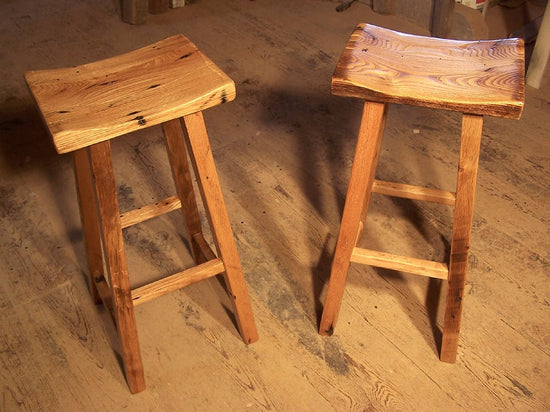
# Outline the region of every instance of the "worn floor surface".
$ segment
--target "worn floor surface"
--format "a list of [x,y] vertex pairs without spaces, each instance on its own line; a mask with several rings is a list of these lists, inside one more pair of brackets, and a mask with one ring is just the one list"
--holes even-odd
[[[316,334],[347,185],[361,108],[359,101],[331,96],[328,83],[336,62],[354,24],[365,21],[421,35],[429,32],[403,16],[381,16],[359,1],[343,13],[335,13],[335,1],[203,0],[161,15],[150,15],[145,26],[130,26],[120,21],[115,0],[82,1],[12,0],[0,3],[0,66],[3,72],[0,97],[0,410],[146,410],[275,410],[279,411],[382,410],[519,410],[542,411],[550,409],[549,234],[550,107],[548,74],[540,90],[527,87],[525,113],[520,121],[486,118],[484,131],[466,301],[457,364],[449,365],[437,359],[445,285],[422,277],[353,265],[350,271],[339,323],[332,338]],[[120,366],[112,327],[103,308],[94,306],[87,292],[85,258],[70,155],[56,155],[23,81],[25,70],[75,65],[119,54],[181,32],[189,37],[237,82],[237,100],[207,111],[205,116],[261,339],[248,347],[241,340],[228,313],[229,302],[219,281],[212,278],[135,309],[147,381],[147,391],[131,396]],[[460,115],[417,108],[391,106],[379,170],[379,178],[454,190]],[[442,260],[448,247],[451,216],[448,208],[375,196],[373,201],[364,242],[379,249]],[[125,210],[174,194],[159,127],[113,142],[120,203]],[[133,284],[177,271],[189,263],[180,216],[176,213],[124,231]],[[489,12],[486,35],[505,36],[524,24],[508,17],[509,11],[494,6]],[[529,22],[543,12],[529,3],[522,18]],[[457,24],[468,24],[468,14],[457,17]]]

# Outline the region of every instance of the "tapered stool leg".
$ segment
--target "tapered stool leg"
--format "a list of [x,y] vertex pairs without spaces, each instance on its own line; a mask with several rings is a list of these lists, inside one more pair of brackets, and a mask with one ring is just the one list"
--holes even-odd
[[215,166],[202,113],[198,112],[185,116],[182,120],[191,160],[202,196],[219,257],[224,262],[225,270],[225,278],[235,309],[238,329],[244,341],[248,344],[256,341],[258,337],[251,306],[229,220]]
[[448,285],[441,352],[441,360],[450,363],[455,363],[462,310],[464,288],[465,284],[469,250],[471,229],[473,221],[474,203],[483,120],[483,116],[463,114],[461,144],[456,191],[456,198],[454,212],[454,219],[451,243],[451,253],[449,266]]
[[384,130],[387,110],[386,104],[381,103],[365,102],[351,173],[344,210],[331,271],[328,289],[320,325],[319,333],[323,335],[331,334],[337,320],[353,249],[357,243],[358,236],[362,232],[370,198]]
[[89,271],[88,272],[88,281],[90,292],[95,303],[97,304],[101,303],[101,298],[98,292],[95,279],[101,278],[104,273],[103,255],[100,229],[96,205],[96,198],[93,183],[92,173],[88,148],[84,148],[73,152],[74,168],[77,192],[82,226],[85,243]]
[[182,205],[182,210],[185,220],[194,259],[197,264],[203,263],[208,260],[196,240],[198,235],[202,237],[203,233],[191,175],[185,147],[184,136],[180,119],[177,118],[163,124],[163,130],[167,145],[167,150],[177,194],[181,201]]
[[90,156],[93,174],[95,181],[95,187],[103,237],[104,250],[109,276],[109,284],[111,288],[116,326],[121,345],[122,355],[126,376],[131,393],[139,392],[145,389],[145,380],[138,338],[126,258],[123,241],[122,230],[117,194],[111,159],[110,141],[106,141],[90,146]]

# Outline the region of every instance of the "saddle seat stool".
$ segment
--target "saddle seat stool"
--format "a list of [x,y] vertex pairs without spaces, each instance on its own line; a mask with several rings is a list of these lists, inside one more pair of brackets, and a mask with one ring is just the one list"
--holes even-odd
[[[456,359],[473,215],[473,208],[484,115],[515,119],[520,119],[524,101],[524,44],[522,39],[506,39],[482,41],[458,41],[406,34],[368,24],[360,24],[354,30],[338,62],[332,78],[332,94],[357,98],[364,100],[363,112],[339,234],[333,259],[330,278],[319,333],[323,335],[332,334],[338,317],[350,262],[359,263],[447,280],[448,285],[440,357],[442,361],[453,363]],[[418,106],[462,112],[462,126],[456,188],[454,192],[377,180],[375,175],[389,103]],[[440,203],[454,207],[450,257],[448,262],[438,262],[380,252],[358,247],[363,231],[372,192],[399,197]]]
[[[59,153],[73,153],[77,188],[88,259],[90,291],[97,303],[102,301],[111,313],[116,325],[126,377],[131,393],[145,389],[145,381],[134,311],[135,306],[204,279],[223,273],[230,298],[234,305],[237,326],[244,341],[248,344],[258,339],[250,302],[222,194],[203,118],[202,111],[235,99],[234,82],[183,35],[177,35],[123,55],[75,67],[27,72],[25,77]],[[120,215],[112,163],[110,141],[118,136],[160,124],[163,130],[177,195]],[[122,229],[181,208],[182,209],[196,266],[132,290],[130,286]],[[217,252],[212,251],[203,234],[187,154],[191,161]]]

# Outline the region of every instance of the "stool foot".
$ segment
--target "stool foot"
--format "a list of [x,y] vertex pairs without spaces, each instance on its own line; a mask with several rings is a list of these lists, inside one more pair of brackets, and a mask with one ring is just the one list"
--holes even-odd
[[441,352],[440,359],[445,362],[455,363],[458,344],[458,340],[462,310],[463,298],[470,244],[470,237],[473,220],[474,201],[483,122],[483,116],[463,114],[460,156],[459,159],[453,227],[451,242],[451,253],[449,266],[448,285]]
[[184,134],[189,150],[191,160],[202,196],[218,254],[225,266],[225,271],[224,275],[229,294],[233,300],[238,329],[245,343],[250,344],[259,339],[255,324],[252,309],[231,228],[212,154],[202,113],[198,112],[182,117]]
[[346,199],[343,215],[332,266],[328,289],[320,325],[319,334],[331,335],[337,320],[353,249],[362,233],[365,219],[370,199],[374,177],[384,130],[387,111],[387,107],[384,103],[365,102],[359,134]]

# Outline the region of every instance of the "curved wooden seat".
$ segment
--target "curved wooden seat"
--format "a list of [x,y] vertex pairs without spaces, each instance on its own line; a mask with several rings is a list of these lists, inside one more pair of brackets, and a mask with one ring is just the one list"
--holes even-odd
[[[59,153],[73,152],[75,176],[84,238],[87,252],[89,289],[95,303],[103,303],[114,321],[118,338],[117,347],[131,392],[136,393],[145,389],[145,376],[133,307],[213,276],[222,275],[234,312],[234,320],[244,342],[249,345],[258,339],[253,313],[222,193],[202,113],[205,109],[235,99],[235,83],[183,35],[178,35],[137,50],[112,58],[76,67],[26,72],[25,77]],[[176,195],[130,210],[120,211],[110,140],[124,134],[161,123]],[[164,215],[180,208],[186,225],[187,244],[195,265],[132,289],[125,247],[124,228]],[[197,191],[202,202],[215,252],[207,241],[197,201]]]
[[235,99],[235,87],[233,81],[226,75],[189,40],[184,35],[176,35],[146,47],[115,57],[76,67],[26,72],[25,77],[46,122],[58,152],[66,153],[137,130],[146,125],[152,126]]
[[337,65],[332,80],[332,94],[355,97],[372,101],[424,106],[468,113],[518,119],[522,114],[524,95],[524,43],[522,39],[507,39],[488,41],[458,41],[405,34],[367,24],[360,24],[355,29]]
[[[332,334],[338,317],[349,267],[351,262],[447,280],[447,291],[441,343],[440,360],[455,363],[457,353],[474,211],[474,203],[484,115],[519,119],[523,108],[524,92],[524,45],[522,40],[512,39],[470,42],[440,39],[405,34],[363,23],[354,30],[338,63],[332,79],[332,90],[334,94],[364,99],[363,111],[344,209],[332,264],[331,273],[319,329],[320,334]],[[423,106],[462,112],[462,121],[457,171],[456,188],[454,192],[396,182],[383,181],[375,179],[388,110],[388,103]],[[450,252],[444,262],[394,254],[360,247],[359,243],[365,228],[371,193],[422,201],[436,202],[453,207],[453,223],[450,238]]]

